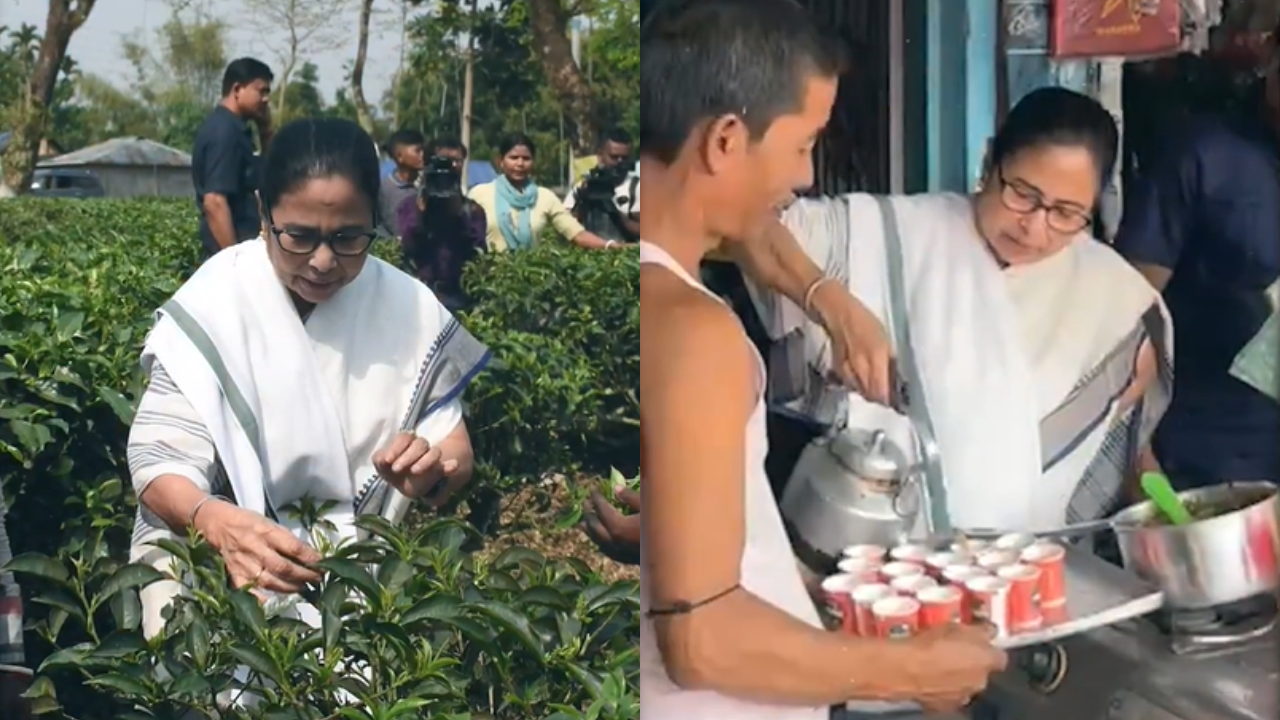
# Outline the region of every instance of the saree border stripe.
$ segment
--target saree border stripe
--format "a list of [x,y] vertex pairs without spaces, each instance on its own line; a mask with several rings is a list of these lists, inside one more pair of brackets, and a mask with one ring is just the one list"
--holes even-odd
[[1136,377],[1136,364],[1140,350],[1147,337],[1147,332],[1142,322],[1124,338],[1068,396],[1058,407],[1040,421],[1042,468],[1047,471],[1070,454],[1094,432],[1101,423],[1105,422],[1112,410]]
[[170,300],[163,305],[161,310],[174,320],[177,325],[205,358],[220,384],[229,408],[246,433],[258,457],[262,457],[260,427],[256,418],[243,394],[231,376],[216,346],[197,320],[191,315],[175,300]]

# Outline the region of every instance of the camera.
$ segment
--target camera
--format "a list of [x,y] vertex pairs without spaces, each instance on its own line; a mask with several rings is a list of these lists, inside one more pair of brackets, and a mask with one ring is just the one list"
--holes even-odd
[[421,189],[420,194],[425,198],[452,198],[461,196],[461,175],[453,159],[438,155],[429,157],[421,174]]
[[635,166],[635,162],[623,162],[608,167],[598,166],[588,173],[575,193],[575,213],[588,229],[603,239],[631,242],[636,240],[623,224],[622,219],[631,205],[635,189],[628,180]]

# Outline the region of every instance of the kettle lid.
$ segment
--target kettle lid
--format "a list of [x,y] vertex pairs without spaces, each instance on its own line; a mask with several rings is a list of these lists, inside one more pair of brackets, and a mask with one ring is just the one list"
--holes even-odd
[[878,481],[898,481],[904,479],[909,466],[908,458],[901,448],[888,437],[883,430],[866,431],[847,428],[833,438],[831,448],[843,464],[863,479]]

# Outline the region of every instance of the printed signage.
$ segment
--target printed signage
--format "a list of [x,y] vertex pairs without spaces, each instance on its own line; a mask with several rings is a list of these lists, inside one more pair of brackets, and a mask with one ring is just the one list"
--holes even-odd
[[1052,29],[1050,40],[1050,55],[1054,57],[1114,57],[1158,55],[1179,50],[1180,42],[1181,0],[1054,0],[1051,5]]

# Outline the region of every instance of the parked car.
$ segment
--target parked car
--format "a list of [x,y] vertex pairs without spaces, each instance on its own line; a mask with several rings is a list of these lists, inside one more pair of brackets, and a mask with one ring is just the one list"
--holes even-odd
[[33,197],[58,197],[78,199],[104,197],[105,189],[99,178],[91,171],[65,168],[39,168],[35,170],[29,195]]

